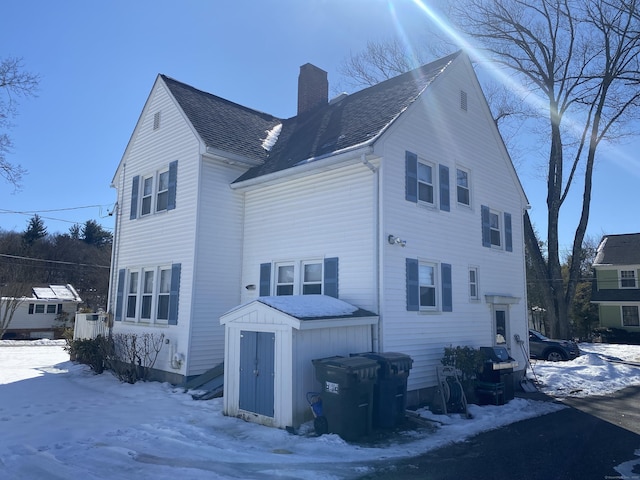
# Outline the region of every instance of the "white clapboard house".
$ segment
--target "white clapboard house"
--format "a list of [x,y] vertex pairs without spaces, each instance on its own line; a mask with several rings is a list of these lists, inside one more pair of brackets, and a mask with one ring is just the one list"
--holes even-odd
[[[327,73],[309,63],[300,67],[297,113],[286,120],[237,104],[159,74],[113,179],[118,204],[109,305],[116,332],[163,332],[166,343],[155,365],[157,378],[181,384],[225,362],[225,396],[230,414],[253,408],[242,397],[242,363],[265,361],[269,367],[251,392],[266,391],[267,402],[298,404],[302,391],[315,381],[310,359],[361,351],[398,352],[411,356],[414,363],[408,381],[409,399],[416,402],[436,383],[436,370],[446,346],[468,345],[476,347],[504,344],[522,368],[526,361],[514,337],[527,338],[523,213],[529,205],[466,53],[458,52],[366,89],[328,100]],[[260,415],[269,417],[278,407],[260,405]],[[303,302],[274,297],[312,295]],[[289,418],[272,422],[278,425],[291,423]]]

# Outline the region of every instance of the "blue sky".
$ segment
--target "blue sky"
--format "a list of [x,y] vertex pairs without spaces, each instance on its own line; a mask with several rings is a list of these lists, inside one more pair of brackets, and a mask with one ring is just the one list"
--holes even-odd
[[[115,201],[115,190],[109,186],[158,72],[253,109],[286,118],[296,114],[298,68],[308,61],[328,71],[330,86],[340,80],[336,67],[350,54],[363,50],[368,40],[384,40],[399,32],[414,42],[425,42],[425,31],[433,27],[424,13],[410,0],[361,0],[134,0],[89,1],[81,0],[10,0],[3,2],[0,57],[22,57],[27,70],[42,75],[38,97],[22,100],[11,136],[15,145],[9,160],[29,170],[21,191],[14,193],[11,185],[0,183],[0,229],[22,231],[35,211],[43,217],[50,233],[65,233],[71,225],[94,219],[110,230],[114,221],[108,215]],[[640,180],[639,141],[603,152],[597,165],[589,234],[598,238],[603,234],[640,232],[638,185]],[[533,208],[530,214],[541,232],[546,231],[545,179],[536,169],[547,153],[537,148],[523,154],[520,177]],[[579,212],[575,206],[561,217],[560,246],[569,249]],[[581,192],[576,191],[569,200],[579,205]]]

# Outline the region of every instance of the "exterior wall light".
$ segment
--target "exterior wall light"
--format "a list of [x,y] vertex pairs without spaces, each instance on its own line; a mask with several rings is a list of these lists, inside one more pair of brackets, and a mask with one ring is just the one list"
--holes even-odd
[[393,235],[389,235],[388,238],[388,243],[392,245],[396,244],[402,246],[400,247],[405,247],[407,242],[404,240],[400,238]]

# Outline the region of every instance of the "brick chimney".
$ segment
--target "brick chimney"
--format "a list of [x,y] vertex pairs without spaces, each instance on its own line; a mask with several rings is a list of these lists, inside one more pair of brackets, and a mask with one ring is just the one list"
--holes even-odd
[[298,81],[298,115],[309,111],[318,106],[327,104],[328,100],[328,85],[327,72],[309,63],[301,66]]

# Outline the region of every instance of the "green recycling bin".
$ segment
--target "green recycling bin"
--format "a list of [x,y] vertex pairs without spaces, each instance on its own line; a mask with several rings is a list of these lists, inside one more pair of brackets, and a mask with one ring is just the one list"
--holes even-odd
[[377,377],[379,366],[378,361],[364,357],[351,357],[335,356],[322,359],[313,360],[317,380],[322,384],[321,395],[323,406],[323,413],[327,420],[329,432],[338,434],[345,440],[349,441],[370,434],[372,430],[373,400],[373,390]]
[[374,388],[373,401],[373,416],[372,423],[374,428],[393,428],[399,426],[404,422],[407,402],[407,381],[413,362],[412,358],[405,354],[394,352],[381,352],[379,353],[366,353],[352,354],[352,356],[365,357],[376,361],[380,367]]

